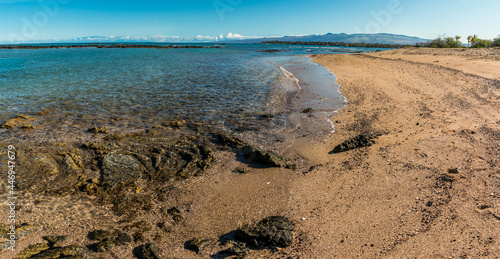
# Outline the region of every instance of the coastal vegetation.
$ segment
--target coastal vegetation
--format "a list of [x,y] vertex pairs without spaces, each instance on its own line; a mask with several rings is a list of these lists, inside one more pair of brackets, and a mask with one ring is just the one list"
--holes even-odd
[[[460,40],[462,37],[458,35],[454,37],[447,37],[446,38],[444,34],[439,36],[435,39],[423,45],[424,47],[441,48],[461,48],[465,47]],[[480,39],[477,34],[467,36],[467,47],[472,48],[483,48],[496,47],[500,46],[500,37],[493,39],[495,40]]]
[[500,35],[493,40],[481,39],[475,34],[467,37],[467,47],[461,42],[462,36],[446,37],[444,34],[431,41],[419,43],[414,45],[404,44],[371,43],[357,43],[337,42],[315,41],[284,41],[278,40],[268,41],[264,41],[263,44],[273,44],[296,45],[330,46],[347,47],[381,48],[391,48],[393,49],[409,47],[419,47],[442,48],[462,48],[466,47],[473,48],[479,48],[500,47]]

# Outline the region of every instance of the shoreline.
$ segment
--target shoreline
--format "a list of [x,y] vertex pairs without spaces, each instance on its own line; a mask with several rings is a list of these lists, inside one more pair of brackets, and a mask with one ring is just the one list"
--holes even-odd
[[[496,189],[500,181],[500,171],[498,165],[498,146],[500,127],[499,101],[500,83],[494,79],[499,73],[488,78],[432,64],[443,57],[439,50],[424,50],[432,52],[433,59],[428,64],[404,54],[405,50],[357,55],[316,55],[313,60],[332,70],[337,75],[341,93],[348,99],[347,106],[334,117],[336,131],[325,144],[305,147],[304,154],[318,154],[318,160],[322,165],[308,173],[305,178],[294,183],[295,217],[311,215],[299,228],[309,235],[309,251],[302,254],[306,257],[332,257],[399,258],[498,257],[500,252],[496,245],[500,239],[500,232],[494,230],[500,215],[500,198]],[[382,133],[371,146],[340,153],[331,153],[334,146],[358,135],[372,132]],[[499,64],[491,61],[493,67]]]
[[[269,216],[286,216],[294,225],[294,242],[290,247],[247,251],[247,258],[389,258],[499,257],[500,234],[496,229],[500,215],[500,169],[499,165],[500,121],[499,107],[500,85],[498,81],[444,68],[436,65],[401,59],[401,50],[392,56],[377,57],[378,53],[358,55],[314,55],[313,60],[335,73],[340,90],[349,103],[332,118],[337,130],[324,142],[300,142],[299,154],[304,158],[290,161],[298,165],[295,170],[275,167],[270,168],[249,164],[240,152],[228,147],[212,150],[216,160],[203,174],[180,181],[169,181],[152,185],[143,179],[121,191],[128,201],[102,202],[93,178],[100,177],[103,165],[84,162],[97,155],[97,161],[132,161],[142,157],[137,154],[168,158],[164,150],[176,150],[166,139],[171,134],[180,134],[178,126],[185,127],[181,122],[154,128],[140,135],[130,134],[119,136],[103,133],[91,133],[92,138],[101,142],[81,148],[62,143],[52,146],[44,144],[25,151],[25,161],[32,157],[46,166],[38,168],[53,178],[52,159],[37,155],[49,147],[62,172],[84,169],[84,191],[76,189],[69,195],[49,195],[37,194],[20,197],[24,204],[19,210],[19,221],[33,223],[35,230],[31,234],[18,240],[18,252],[29,245],[46,242],[40,237],[50,235],[65,235],[70,237],[63,245],[91,246],[97,242],[87,239],[88,232],[97,229],[126,232],[136,239],[124,246],[117,246],[105,252],[93,253],[104,258],[133,258],[132,249],[147,243],[156,243],[162,258],[209,258],[227,247],[222,241],[236,229]],[[203,158],[210,157],[206,154],[203,126],[190,125],[193,134],[186,134],[176,146],[183,155],[188,151]],[[373,145],[339,153],[332,151],[335,146],[358,134],[381,133]],[[211,243],[200,253],[185,249],[186,241],[196,238],[207,238]],[[151,144],[151,149],[133,150],[137,143]],[[14,253],[2,250],[0,257],[13,257]],[[437,49],[432,55],[434,60],[442,58]],[[0,210],[0,217],[5,219],[8,211]],[[240,167],[244,173],[233,172]],[[81,182],[76,178],[67,181]]]

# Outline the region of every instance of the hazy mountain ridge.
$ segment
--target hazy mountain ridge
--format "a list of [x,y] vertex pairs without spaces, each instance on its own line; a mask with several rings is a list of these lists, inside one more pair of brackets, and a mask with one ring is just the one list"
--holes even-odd
[[419,43],[430,41],[429,39],[385,33],[371,34],[355,34],[337,33],[339,34],[328,33],[324,35],[305,35],[299,36],[267,37],[244,36],[234,33],[230,33],[226,35],[212,36],[202,36],[200,35],[192,37],[156,35],[142,36],[89,36],[63,40],[64,39],[55,39],[31,41],[25,41],[29,43],[82,43],[134,42],[169,43],[231,43],[252,44],[261,43],[265,41],[292,41],[315,42],[334,42],[357,43],[372,43],[389,44],[412,45]]
[[268,38],[256,39],[248,39],[233,41],[227,41],[234,43],[261,43],[265,41],[293,41],[316,42],[334,42],[357,43],[373,43],[390,44],[413,45],[424,42],[430,41],[429,39],[425,39],[417,37],[413,37],[404,35],[399,35],[386,33],[370,34],[352,34],[340,33],[338,34],[328,33],[324,35],[289,36]]

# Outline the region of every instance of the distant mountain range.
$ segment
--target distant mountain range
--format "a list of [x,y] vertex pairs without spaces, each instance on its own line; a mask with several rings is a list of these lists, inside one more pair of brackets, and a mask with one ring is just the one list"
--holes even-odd
[[371,34],[347,34],[343,33],[337,34],[328,33],[324,35],[311,35],[295,36],[273,37],[266,38],[251,36],[244,36],[234,33],[230,33],[226,35],[212,36],[200,36],[192,37],[170,36],[159,35],[143,36],[90,36],[64,40],[62,39],[54,39],[42,41],[32,41],[40,43],[91,43],[124,42],[142,42],[165,43],[243,43],[248,44],[261,43],[265,41],[292,41],[315,42],[334,42],[357,43],[371,43],[390,44],[413,45],[431,40],[421,38],[402,35],[398,35],[385,33]]
[[232,43],[261,43],[265,41],[291,41],[314,42],[334,42],[357,43],[373,43],[390,44],[413,45],[420,43],[431,41],[429,39],[425,39],[416,37],[412,37],[403,35],[398,35],[385,33],[371,34],[347,34],[343,33],[337,34],[328,33],[324,35],[290,36],[267,38],[253,39],[249,39],[226,41]]

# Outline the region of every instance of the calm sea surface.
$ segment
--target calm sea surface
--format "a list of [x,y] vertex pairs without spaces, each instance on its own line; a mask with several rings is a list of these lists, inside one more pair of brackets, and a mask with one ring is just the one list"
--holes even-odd
[[[375,51],[375,49],[276,45],[228,45],[215,49],[102,49],[94,48],[15,50],[0,50],[0,122],[21,114],[31,114],[44,110],[51,110],[61,113],[70,113],[90,117],[94,116],[127,117],[146,121],[179,119],[208,122],[230,128],[252,129],[263,125],[259,116],[267,114],[278,114],[272,123],[266,127],[274,126],[287,127],[290,114],[300,113],[302,108],[312,108],[327,115],[343,106],[343,98],[334,82],[336,77],[325,68],[309,62],[308,54]],[[269,49],[277,49],[282,52],[263,52]]]

